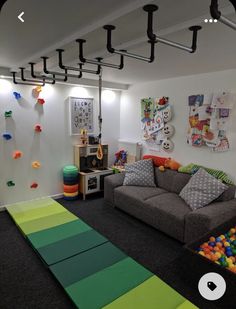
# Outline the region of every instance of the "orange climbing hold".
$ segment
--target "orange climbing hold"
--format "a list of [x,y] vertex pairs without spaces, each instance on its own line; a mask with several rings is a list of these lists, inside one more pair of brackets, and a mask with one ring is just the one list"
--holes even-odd
[[14,160],[15,159],[18,159],[22,157],[23,155],[23,153],[21,151],[17,150],[15,151],[14,151],[12,156]]

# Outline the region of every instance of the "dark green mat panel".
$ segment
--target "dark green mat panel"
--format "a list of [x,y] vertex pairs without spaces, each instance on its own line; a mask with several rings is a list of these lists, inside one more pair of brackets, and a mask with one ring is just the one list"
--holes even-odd
[[59,262],[63,260],[79,254],[90,249],[100,245],[104,243],[108,242],[108,240],[100,234],[94,230],[90,230],[80,234],[73,236],[38,249],[38,252],[48,266]]
[[93,229],[85,223],[82,220],[78,219],[76,220],[68,223],[62,224],[58,226],[41,231],[30,234],[27,235],[28,238],[32,245],[37,249],[48,245],[53,243],[67,238]]
[[[106,305],[110,303],[114,300],[137,286],[152,276],[152,273],[147,270],[139,264],[132,259],[127,257],[121,261],[107,268],[88,277],[83,279],[66,288],[66,291],[78,308],[83,309],[96,309],[101,308]],[[93,297],[89,297],[90,294]]]
[[120,250],[109,242],[102,245],[80,254],[63,261],[54,265],[49,268],[64,288],[68,287],[70,285],[96,273],[128,257]]

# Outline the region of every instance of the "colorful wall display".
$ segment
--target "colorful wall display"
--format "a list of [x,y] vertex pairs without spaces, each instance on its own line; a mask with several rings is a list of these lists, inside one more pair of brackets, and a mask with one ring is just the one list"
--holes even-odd
[[188,100],[189,110],[189,127],[187,137],[187,143],[192,146],[198,147],[205,146],[209,147],[213,152],[223,152],[229,150],[230,147],[228,138],[227,137],[227,131],[229,128],[230,113],[236,102],[236,95],[234,94],[222,92],[222,93],[215,94],[209,98],[205,98],[203,94],[193,95],[189,96]]
[[160,98],[145,98],[141,100],[141,118],[142,138],[147,144],[148,147],[153,147],[157,150],[163,150],[166,152],[171,152],[174,147],[174,143],[170,139],[174,134],[174,127],[168,123],[172,117],[172,113],[171,108],[168,97],[164,97]]
[[87,130],[88,134],[93,132],[93,98],[82,98],[70,97],[69,100],[70,110],[69,114],[70,120],[70,134],[73,135],[80,135],[82,129]]

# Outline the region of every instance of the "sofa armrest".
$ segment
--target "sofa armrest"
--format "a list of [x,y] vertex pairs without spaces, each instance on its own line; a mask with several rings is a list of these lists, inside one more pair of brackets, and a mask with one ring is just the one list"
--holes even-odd
[[105,177],[104,182],[104,197],[105,201],[114,206],[114,192],[115,188],[116,188],[123,185],[123,184],[125,173],[117,173],[119,174],[115,174]]
[[214,202],[207,206],[194,211],[185,216],[185,243],[193,241],[207,233],[214,228],[226,222],[232,218],[236,216],[236,199],[231,199],[233,200],[222,202]]

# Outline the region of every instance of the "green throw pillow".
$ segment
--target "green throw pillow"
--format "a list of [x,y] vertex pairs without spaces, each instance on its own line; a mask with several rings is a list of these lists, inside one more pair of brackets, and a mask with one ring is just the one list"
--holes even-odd
[[234,185],[234,183],[230,177],[224,172],[223,171],[210,168],[209,168],[192,163],[189,164],[185,166],[183,166],[178,169],[179,172],[190,174],[194,174],[201,168],[202,168],[215,178],[220,180],[225,183],[230,185]]

